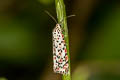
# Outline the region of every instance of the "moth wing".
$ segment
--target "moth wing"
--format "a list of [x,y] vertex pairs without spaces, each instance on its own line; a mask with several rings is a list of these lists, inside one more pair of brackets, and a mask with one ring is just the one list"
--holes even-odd
[[58,26],[57,28],[57,25],[53,31],[53,68],[55,73],[66,74],[68,74],[69,65],[68,64],[68,57],[67,52],[66,45],[65,41],[64,36],[62,33],[62,31],[60,27]]

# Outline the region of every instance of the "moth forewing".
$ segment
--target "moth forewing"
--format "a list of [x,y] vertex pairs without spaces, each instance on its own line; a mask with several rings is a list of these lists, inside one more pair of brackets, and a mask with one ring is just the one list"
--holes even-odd
[[65,74],[69,74],[70,70],[69,72],[68,56],[67,53],[66,42],[64,38],[65,36],[64,35],[64,31],[62,30],[64,30],[61,24],[63,22],[63,18],[60,22],[60,24],[58,24],[56,19],[47,11],[44,11],[57,23],[54,29],[53,30],[52,35],[53,33],[53,68],[55,73]]
[[55,28],[53,30],[53,68],[55,73],[66,74],[68,74],[69,71],[68,58],[66,46],[66,44],[62,30],[61,25],[60,24],[56,24]]

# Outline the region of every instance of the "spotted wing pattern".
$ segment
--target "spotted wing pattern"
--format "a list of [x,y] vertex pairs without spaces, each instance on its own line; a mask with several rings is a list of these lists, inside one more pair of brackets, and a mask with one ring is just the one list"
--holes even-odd
[[56,26],[53,30],[53,69],[55,73],[66,74],[68,74],[69,71],[68,58],[67,52],[66,45],[64,37],[60,24],[56,24]]

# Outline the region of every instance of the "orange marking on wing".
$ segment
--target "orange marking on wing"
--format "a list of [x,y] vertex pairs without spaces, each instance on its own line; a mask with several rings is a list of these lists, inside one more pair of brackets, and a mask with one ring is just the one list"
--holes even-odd
[[63,69],[66,69],[66,67],[63,67]]
[[60,68],[55,69],[58,71],[59,69]]
[[63,33],[62,36],[63,37],[64,37]]
[[54,60],[56,60],[56,57],[54,57]]
[[68,59],[67,55],[65,58],[66,62]]
[[67,49],[65,49],[65,53],[67,53]]
[[64,60],[60,59],[59,62],[62,62]]

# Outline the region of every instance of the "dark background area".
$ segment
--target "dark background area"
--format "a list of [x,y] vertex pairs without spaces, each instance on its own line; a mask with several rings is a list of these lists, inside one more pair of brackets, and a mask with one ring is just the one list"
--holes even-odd
[[[52,30],[55,26],[55,22],[43,11],[45,10],[49,11],[56,19],[55,5],[54,0],[0,0],[0,80],[61,80],[61,75],[55,74],[52,70]],[[66,7],[66,11],[67,15],[75,14],[77,16],[68,19],[69,38],[70,42],[71,67],[72,73],[72,80],[120,80],[120,24],[120,0],[64,0]]]

